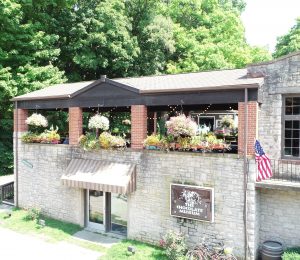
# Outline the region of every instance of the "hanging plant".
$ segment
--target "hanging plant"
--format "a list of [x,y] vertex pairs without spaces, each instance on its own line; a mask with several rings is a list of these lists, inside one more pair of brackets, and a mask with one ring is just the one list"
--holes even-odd
[[190,117],[187,117],[183,114],[175,117],[171,117],[169,121],[166,122],[167,133],[177,138],[178,137],[191,137],[196,135],[198,126],[197,125]]
[[42,115],[37,113],[33,113],[31,116],[26,119],[25,123],[30,126],[30,130],[35,133],[43,132],[42,131],[42,129],[47,127],[48,126],[48,122],[46,118]]
[[109,119],[107,117],[96,114],[96,115],[92,117],[89,119],[88,128],[91,129],[95,129],[96,131],[96,136],[99,137],[99,130],[104,131],[108,130],[109,128]]

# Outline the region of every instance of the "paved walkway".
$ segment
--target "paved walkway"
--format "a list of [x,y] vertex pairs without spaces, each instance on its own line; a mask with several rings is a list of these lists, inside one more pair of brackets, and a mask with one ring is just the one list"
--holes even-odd
[[96,233],[87,230],[83,230],[74,234],[73,237],[84,241],[88,241],[94,243],[95,243],[104,247],[109,248],[114,245],[121,241],[121,239],[114,237],[112,237],[108,235],[104,235]]
[[99,259],[101,253],[90,250],[65,242],[51,243],[44,241],[40,238],[35,237],[28,235],[17,233],[8,229],[0,228],[0,259],[23,260],[94,260]]

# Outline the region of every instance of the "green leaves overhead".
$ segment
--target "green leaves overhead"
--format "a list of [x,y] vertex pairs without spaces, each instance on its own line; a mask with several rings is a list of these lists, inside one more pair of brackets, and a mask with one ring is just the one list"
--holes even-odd
[[300,16],[296,21],[296,23],[286,35],[279,37],[278,36],[277,42],[276,49],[273,55],[275,59],[276,58],[288,54],[292,52],[300,50]]
[[[12,138],[3,135],[12,131],[12,97],[39,89],[56,83],[98,79],[102,73],[112,78],[167,73],[175,73],[227,68],[239,68],[251,63],[269,59],[270,55],[263,49],[249,46],[245,41],[244,30],[240,17],[245,5],[244,0],[116,0],[1,0],[0,5],[0,153],[0,173],[12,171]],[[297,48],[299,24],[291,31],[290,36],[283,37],[278,45],[278,55]]]

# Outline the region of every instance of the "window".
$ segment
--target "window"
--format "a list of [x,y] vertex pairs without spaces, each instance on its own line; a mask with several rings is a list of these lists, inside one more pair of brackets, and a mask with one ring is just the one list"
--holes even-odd
[[300,146],[300,97],[286,97],[284,103],[284,120],[283,147],[284,145],[283,155],[286,157],[296,157],[300,158],[299,148]]

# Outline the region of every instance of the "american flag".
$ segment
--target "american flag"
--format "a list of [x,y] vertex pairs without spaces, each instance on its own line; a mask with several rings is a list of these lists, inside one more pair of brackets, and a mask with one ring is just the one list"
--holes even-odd
[[273,174],[272,173],[271,161],[270,160],[263,150],[258,140],[256,140],[255,145],[255,153],[256,161],[258,166],[258,170],[257,181],[259,181],[271,178]]

